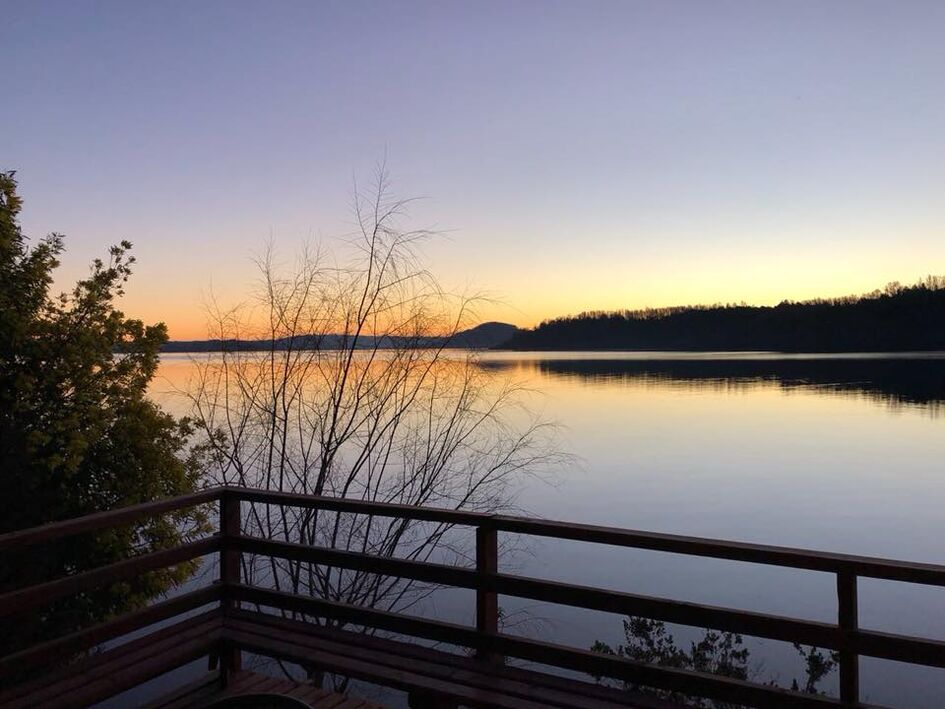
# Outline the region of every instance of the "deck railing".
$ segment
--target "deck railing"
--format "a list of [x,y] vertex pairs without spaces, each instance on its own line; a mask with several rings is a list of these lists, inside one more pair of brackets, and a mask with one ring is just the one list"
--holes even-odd
[[[0,554],[197,505],[218,502],[220,515],[219,532],[207,538],[0,595],[0,619],[32,611],[60,598],[209,554],[220,553],[219,582],[0,659],[0,681],[26,668],[47,665],[52,658],[68,656],[155,623],[210,604],[219,604],[225,609],[242,603],[310,615],[470,648],[484,662],[500,662],[507,657],[696,696],[759,706],[855,706],[860,703],[859,657],[873,657],[938,668],[945,668],[945,641],[861,629],[858,624],[857,579],[871,578],[945,587],[945,566],[535,519],[220,486],[191,495],[119,509],[0,536]],[[837,579],[837,623],[827,623],[672,600],[502,573],[498,569],[498,533],[512,533],[832,573]],[[499,626],[498,595],[504,595],[809,645],[839,652],[840,699],[794,692],[741,680],[656,665],[502,633]],[[283,542],[242,534],[241,510],[246,502],[431,522],[476,528],[476,566],[467,568]],[[252,586],[240,581],[240,555],[245,553],[294,560],[474,590],[476,594],[476,627],[427,619]],[[220,656],[224,668],[239,667],[239,648],[223,647]]]

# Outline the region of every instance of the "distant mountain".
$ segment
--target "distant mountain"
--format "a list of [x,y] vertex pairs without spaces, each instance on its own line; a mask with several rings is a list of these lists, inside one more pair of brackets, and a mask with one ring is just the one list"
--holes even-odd
[[[426,338],[419,343],[421,346],[478,349],[487,349],[499,347],[514,336],[518,332],[518,328],[511,324],[496,322],[488,322],[460,332],[450,339],[439,337]],[[273,342],[268,340],[212,340],[169,341],[160,350],[167,353],[236,351],[265,351],[273,347]],[[335,334],[318,336],[304,335],[292,339],[284,338],[275,341],[275,349],[284,350],[291,347],[299,349],[340,349],[344,344],[344,336]],[[376,347],[388,348],[403,347],[413,342],[411,338],[383,336],[378,338],[364,337],[359,340],[358,349],[370,349]]]
[[799,302],[785,301],[775,306],[725,305],[679,307],[633,311],[591,312],[548,320],[533,329],[519,331],[502,347],[517,350],[648,350],[824,352],[864,352],[945,350],[945,277],[929,277],[911,287],[895,283],[867,295]]
[[456,347],[475,349],[494,349],[503,345],[519,332],[519,328],[510,324],[498,322],[486,322],[467,330],[458,333],[454,339]]

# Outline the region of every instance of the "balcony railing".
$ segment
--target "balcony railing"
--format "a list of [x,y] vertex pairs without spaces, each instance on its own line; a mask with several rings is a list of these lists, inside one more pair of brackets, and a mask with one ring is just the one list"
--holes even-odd
[[[945,587],[945,566],[535,519],[220,486],[190,495],[91,515],[0,536],[0,554],[123,524],[142,518],[213,502],[219,504],[219,532],[207,538],[0,595],[0,619],[31,612],[61,598],[209,554],[220,553],[219,578],[216,583],[0,659],[0,681],[32,668],[47,666],[54,658],[65,658],[140,629],[210,604],[218,604],[223,613],[247,605],[300,613],[394,633],[402,637],[437,641],[471,649],[479,662],[495,665],[510,657],[551,667],[695,696],[758,706],[860,706],[859,657],[870,657],[940,668],[945,667],[945,641],[861,629],[858,624],[857,579],[868,578]],[[501,532],[825,572],[836,576],[837,622],[827,623],[686,602],[508,574],[499,572],[498,536]],[[839,698],[811,695],[716,675],[659,666],[503,633],[499,627],[499,595],[627,615],[819,647],[839,652]],[[283,542],[244,534],[240,513],[250,503],[432,522],[475,529],[476,565],[469,568]],[[260,555],[474,590],[476,594],[476,627],[450,623],[277,591],[240,582],[240,555]],[[224,669],[238,669],[242,645],[223,634],[216,652]]]

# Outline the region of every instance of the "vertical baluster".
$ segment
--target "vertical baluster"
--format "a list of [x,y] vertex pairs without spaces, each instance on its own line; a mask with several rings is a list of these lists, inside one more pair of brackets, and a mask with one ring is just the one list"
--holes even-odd
[[854,648],[851,634],[858,629],[857,577],[852,571],[839,571],[837,577],[838,609],[838,623],[841,630],[841,642],[839,655],[840,697],[843,704],[856,705],[859,700],[859,658]]
[[[476,569],[480,577],[497,574],[498,570],[498,553],[497,530],[487,523],[476,528]],[[476,593],[476,626],[479,633],[493,635],[498,632],[498,624],[499,614],[497,593],[479,587]],[[503,663],[503,658],[487,648],[478,650],[477,657],[486,661],[498,664]]]
[[[223,548],[220,558],[220,582],[223,587],[224,599],[222,606],[225,616],[228,609],[237,607],[237,603],[227,598],[229,586],[240,583],[240,571],[241,555],[232,542],[241,532],[241,501],[236,495],[225,491],[220,498],[220,529],[223,540]],[[239,649],[225,640],[222,651],[221,663],[224,673],[241,670],[241,653]]]

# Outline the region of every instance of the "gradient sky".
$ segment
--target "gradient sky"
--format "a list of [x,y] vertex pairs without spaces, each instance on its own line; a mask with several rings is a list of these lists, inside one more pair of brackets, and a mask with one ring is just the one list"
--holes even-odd
[[859,292],[945,270],[945,2],[756,2],[372,2],[0,2],[0,35],[5,59],[0,116],[0,168],[18,169],[27,234],[67,233],[63,280],[83,274],[89,260],[123,237],[134,241],[139,264],[123,308],[132,316],[167,322],[175,339],[203,337],[202,303],[210,286],[224,298],[239,298],[253,278],[250,259],[271,235],[286,253],[310,234],[331,239],[349,231],[352,177],[366,179],[385,153],[398,195],[429,197],[414,207],[415,224],[450,230],[427,249],[431,267],[449,287],[485,290],[504,301],[481,315],[529,326],[548,316],[584,310],[743,300],[755,303]]

